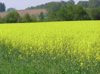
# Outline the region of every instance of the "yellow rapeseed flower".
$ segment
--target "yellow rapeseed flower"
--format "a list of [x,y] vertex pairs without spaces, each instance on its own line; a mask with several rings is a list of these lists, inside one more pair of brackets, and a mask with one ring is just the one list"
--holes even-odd
[[81,61],[80,65],[83,69],[83,63]]
[[20,53],[19,58],[20,59],[22,59],[22,55]]

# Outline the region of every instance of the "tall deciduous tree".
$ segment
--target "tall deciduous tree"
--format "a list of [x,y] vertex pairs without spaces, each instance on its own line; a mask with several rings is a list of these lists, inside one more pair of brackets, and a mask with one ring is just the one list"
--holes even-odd
[[57,19],[60,21],[66,21],[67,19],[67,7],[63,6],[65,7],[61,7],[57,13]]
[[67,2],[63,1],[59,2],[61,3],[61,6],[66,6],[67,4]]
[[44,17],[43,12],[42,11],[39,16],[40,19],[41,17],[43,21]]
[[100,7],[100,0],[89,0],[89,7],[92,8]]
[[57,16],[56,16],[58,20],[63,21],[68,21],[73,20],[74,16],[73,10],[73,6],[71,5],[67,6],[66,8],[66,6],[62,7],[57,13]]
[[53,10],[49,15],[48,17],[48,21],[54,21],[58,18],[56,18],[56,14]]
[[80,5],[86,8],[88,8],[89,2],[87,1],[79,1],[77,5]]
[[100,20],[100,8],[96,8],[92,9],[92,10],[91,14],[93,19],[96,20]]
[[5,18],[6,19],[4,19],[6,23],[17,23],[20,17],[20,14],[19,16],[18,12],[13,11],[13,12],[8,13]]
[[32,14],[31,18],[30,16],[31,22],[37,22],[37,20],[34,14]]
[[23,18],[23,22],[30,22],[31,21],[30,16],[28,13],[26,13]]
[[73,8],[74,15],[74,19],[77,20],[89,20],[90,18],[85,9],[80,5],[75,5]]
[[49,15],[52,11],[57,12],[61,7],[61,3],[57,2],[51,2],[47,4],[46,3],[46,8],[48,12]]
[[70,6],[67,6],[67,20],[70,20],[68,21],[73,20],[74,16],[73,10],[73,6],[72,5],[68,5]]
[[75,5],[75,2],[73,0],[69,0],[67,3],[67,7],[69,5],[73,5],[71,6]]

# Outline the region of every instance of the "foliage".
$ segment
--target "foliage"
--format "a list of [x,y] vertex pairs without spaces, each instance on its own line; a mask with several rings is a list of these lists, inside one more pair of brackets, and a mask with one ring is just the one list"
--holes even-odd
[[[21,23],[25,22],[23,23],[28,22],[32,22],[47,21],[65,21],[80,20],[91,20],[91,19],[95,20],[99,20],[100,18],[99,19],[100,15],[99,17],[100,12],[99,10],[100,8],[96,8],[92,9],[93,8],[86,8],[89,6],[89,2],[91,1],[79,1],[77,5],[74,5],[74,1],[73,0],[69,0],[68,2],[63,1],[59,2],[50,2],[43,5],[41,5],[39,6],[44,6],[48,11],[49,12],[44,14],[43,12],[40,13],[39,18],[36,18],[35,15],[30,16],[27,12],[27,15],[26,13],[24,17],[20,17],[19,14],[15,13],[11,14],[13,13],[11,13],[5,17],[3,18],[1,18],[2,23],[16,23],[16,21]],[[95,1],[98,2],[98,0]],[[12,7],[11,9],[13,9]],[[13,19],[14,18],[16,19]]]
[[48,19],[48,21],[53,21],[57,20],[56,15],[57,14],[53,11],[49,14]]
[[70,5],[68,6],[64,6],[60,8],[58,12],[55,13],[53,12],[49,15],[48,20],[51,21],[56,20],[61,21],[65,21],[78,20],[90,20],[91,19],[89,15],[85,9],[80,5],[76,5],[74,6]]
[[92,9],[92,10],[91,14],[94,20],[100,20],[100,8],[96,8]]
[[44,16],[42,11],[39,16],[40,19],[41,17],[43,21],[44,20]]
[[0,23],[2,23],[2,19],[0,15]]
[[49,15],[52,11],[56,12],[60,9],[61,5],[61,3],[57,2],[51,2],[46,5],[46,9],[47,9]]
[[32,16],[30,18],[31,22],[37,22],[37,19],[33,13]]
[[89,20],[90,18],[85,9],[80,5],[75,5],[73,8],[74,15],[74,19],[77,20]]
[[48,18],[47,13],[44,13],[43,16],[44,16],[44,20],[46,20]]
[[67,4],[67,2],[63,1],[59,2],[61,3],[61,6],[66,6]]
[[71,21],[67,22],[57,22],[33,23],[29,23],[9,24],[0,24],[0,73],[5,74],[65,74],[99,74],[100,72],[100,24],[99,26],[100,21]]
[[74,16],[73,6],[69,5],[68,7],[67,5],[67,19],[68,21],[73,20]]
[[[43,4],[39,5],[33,7],[33,6],[26,8],[26,10],[31,9],[41,9],[50,8],[48,7],[47,7],[49,3],[49,7],[50,5],[51,7],[52,3],[50,2],[48,3]],[[67,5],[67,2],[63,1],[60,1],[62,2],[59,2],[60,3],[62,7],[63,6]],[[52,2],[56,4],[58,3],[58,2]],[[51,5],[50,4],[51,3]]]
[[45,5],[43,4],[39,5],[38,5],[34,7],[33,6],[26,8],[26,10],[35,9],[45,9]]
[[6,9],[5,8],[5,4],[4,3],[0,3],[0,12],[4,12]]
[[13,8],[8,8],[7,11],[15,11],[17,9]]
[[20,17],[21,16],[17,13],[19,12],[14,11],[13,12],[9,12],[6,16],[5,18],[4,16],[4,21],[7,23],[17,23]]
[[68,2],[67,0],[67,6],[69,5],[73,5],[71,6],[75,5],[75,2],[73,0],[69,0]]
[[43,22],[43,20],[40,16],[39,21],[39,22]]
[[37,21],[36,17],[31,17],[31,22],[37,22]]
[[86,8],[88,8],[89,2],[90,1],[79,1],[77,5],[80,5]]
[[18,23],[23,23],[23,17],[21,17],[18,19]]
[[57,13],[57,19],[60,21],[66,21],[67,19],[67,8],[65,7],[61,7]]
[[2,18],[2,23],[5,23],[5,20],[6,16]]
[[65,7],[67,6],[61,8],[57,13],[57,19],[61,21],[68,21],[73,20],[74,17],[73,8],[70,4],[69,6]]
[[24,19],[22,19],[24,23],[26,22],[30,22],[31,21],[30,16],[28,13],[26,13],[23,18]]
[[100,6],[100,0],[89,0],[89,8],[96,8]]

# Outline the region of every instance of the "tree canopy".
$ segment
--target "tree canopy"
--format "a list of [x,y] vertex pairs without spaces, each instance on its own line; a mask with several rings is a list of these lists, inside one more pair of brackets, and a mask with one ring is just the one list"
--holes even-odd
[[75,2],[73,0],[69,0],[67,3],[67,7],[69,5],[73,5],[71,6],[75,5]]
[[8,23],[17,23],[20,17],[21,16],[17,13],[19,12],[14,11],[9,13],[8,13],[5,18],[5,22]]
[[4,12],[5,10],[5,4],[4,3],[0,3],[0,12]]
[[98,8],[93,8],[91,14],[93,18],[93,20],[100,20],[100,7]]
[[13,8],[8,8],[7,11],[15,11],[17,9]]
[[89,7],[91,8],[95,8],[100,7],[100,0],[89,0]]
[[80,5],[86,8],[88,8],[89,2],[87,1],[79,1],[77,5]]
[[51,2],[46,5],[46,9],[47,9],[49,15],[52,11],[56,12],[60,9],[61,5],[61,3],[57,2]]
[[40,17],[43,21],[44,17],[43,12],[41,12],[39,16],[39,19]]
[[43,4],[39,5],[38,5],[34,7],[33,6],[26,8],[26,10],[33,9],[45,9],[45,5]]
[[29,14],[27,13],[26,13],[23,18],[22,21],[25,22],[31,22],[31,19]]

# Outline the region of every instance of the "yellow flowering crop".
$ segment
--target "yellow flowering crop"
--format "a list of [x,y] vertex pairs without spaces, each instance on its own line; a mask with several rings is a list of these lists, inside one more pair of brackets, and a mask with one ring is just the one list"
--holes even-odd
[[[0,24],[0,44],[4,44],[7,49],[9,54],[17,52],[15,56],[19,55],[18,56],[18,59],[25,59],[23,60],[33,57],[33,61],[37,63],[41,62],[43,63],[47,63],[42,61],[46,60],[47,59],[50,61],[46,64],[50,63],[51,60],[55,60],[55,61],[60,63],[64,65],[75,66],[75,67],[80,66],[83,68],[88,69],[88,66],[94,67],[97,68],[100,61],[100,25],[100,21],[74,21],[72,22],[54,22],[36,23],[23,23],[13,24]],[[74,72],[74,69],[70,69],[73,70]],[[36,61],[39,60],[41,61]],[[85,68],[86,66],[87,68]],[[5,52],[5,49],[4,50]],[[18,54],[17,53],[18,51]]]

